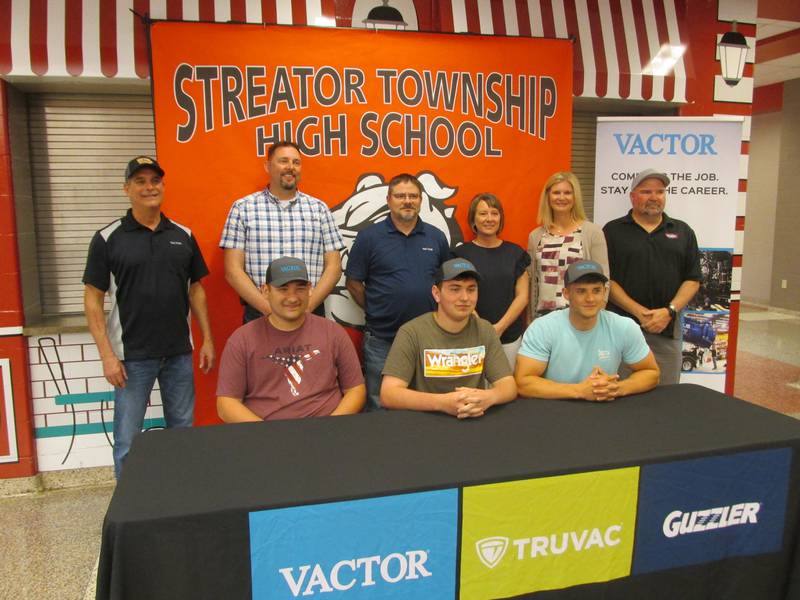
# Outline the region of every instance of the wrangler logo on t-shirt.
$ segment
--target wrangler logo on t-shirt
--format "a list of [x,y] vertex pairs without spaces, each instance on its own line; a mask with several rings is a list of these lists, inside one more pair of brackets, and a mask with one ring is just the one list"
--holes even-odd
[[485,359],[485,346],[481,345],[476,347],[455,349],[424,349],[424,377],[458,377],[483,373],[484,359]]

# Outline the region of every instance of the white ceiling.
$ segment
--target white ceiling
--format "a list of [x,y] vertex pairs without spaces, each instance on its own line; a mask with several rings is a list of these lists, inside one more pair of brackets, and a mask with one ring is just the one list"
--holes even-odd
[[[800,54],[794,54],[764,62],[758,62],[758,52],[756,52],[756,63],[754,67],[754,86],[759,87],[793,79],[800,78]],[[758,18],[756,38],[759,41],[794,30],[800,30],[800,22]]]

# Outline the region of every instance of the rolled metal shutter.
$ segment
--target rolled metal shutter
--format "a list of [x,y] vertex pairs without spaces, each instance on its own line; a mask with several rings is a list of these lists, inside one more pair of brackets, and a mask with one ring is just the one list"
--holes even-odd
[[584,209],[589,220],[593,220],[595,160],[596,134],[596,121],[599,114],[592,112],[582,112],[574,111],[573,116],[572,143],[572,171],[577,177],[581,187],[582,196]]
[[42,310],[44,315],[79,313],[83,311],[83,285],[81,281],[89,242],[94,232],[125,213],[130,203],[122,191],[125,164],[135,155],[156,153],[151,102],[149,95],[30,94],[28,98],[31,168],[33,189]]

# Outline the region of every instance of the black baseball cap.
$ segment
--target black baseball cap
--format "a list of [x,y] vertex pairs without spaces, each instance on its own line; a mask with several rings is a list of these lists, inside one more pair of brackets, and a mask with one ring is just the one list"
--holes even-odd
[[310,282],[308,275],[306,264],[300,259],[285,256],[272,261],[268,267],[266,273],[266,283],[275,287],[280,287],[292,281],[299,281]]
[[160,166],[156,160],[147,156],[138,156],[128,162],[125,172],[125,181],[129,180],[135,173],[142,169],[147,168],[154,170],[162,177],[164,176],[165,172]]
[[570,264],[564,276],[564,282],[565,286],[584,280],[591,281],[599,281],[605,283],[609,280],[604,273],[602,268],[596,261],[583,260]]

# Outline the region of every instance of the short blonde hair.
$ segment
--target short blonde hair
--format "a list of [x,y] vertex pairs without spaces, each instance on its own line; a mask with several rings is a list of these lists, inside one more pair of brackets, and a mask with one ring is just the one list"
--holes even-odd
[[486,192],[475,195],[471,202],[468,211],[468,224],[473,231],[476,231],[475,220],[478,204],[482,201],[486,202],[488,207],[498,209],[500,216],[500,220],[497,233],[498,236],[502,231],[504,226],[504,211],[501,202],[498,197],[493,194]]
[[552,208],[549,203],[549,192],[552,187],[557,184],[565,181],[572,185],[574,201],[571,213],[573,220],[578,223],[587,219],[583,206],[581,190],[579,182],[576,176],[571,172],[556,172],[547,179],[541,192],[538,216],[538,220],[545,229],[549,229],[554,220]]

